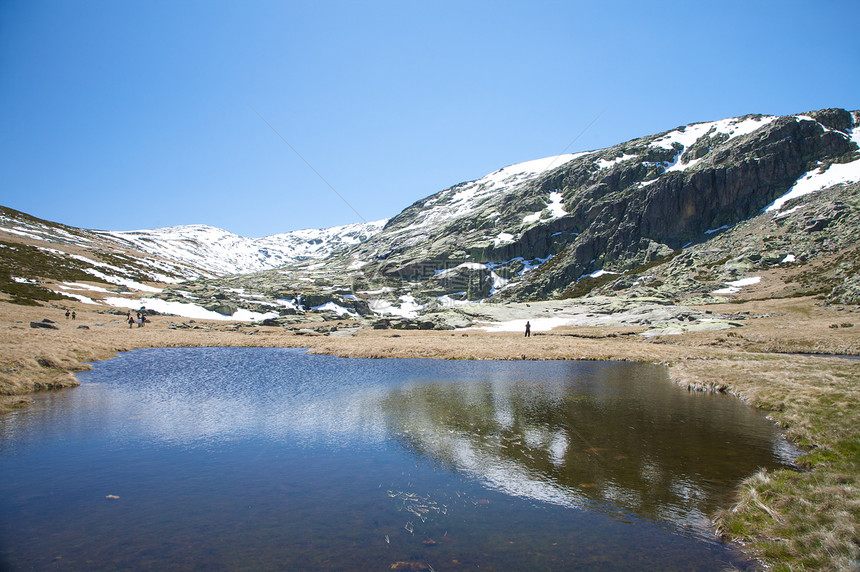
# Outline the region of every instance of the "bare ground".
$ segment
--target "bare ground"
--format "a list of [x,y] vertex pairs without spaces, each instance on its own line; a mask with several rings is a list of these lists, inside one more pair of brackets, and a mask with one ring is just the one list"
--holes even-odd
[[[20,306],[0,301],[0,407],[7,411],[27,404],[30,392],[78,385],[73,373],[91,368],[88,364],[136,348],[226,346],[309,347],[311,352],[353,357],[396,357],[460,359],[582,359],[643,361],[668,364],[674,381],[693,390],[726,391],[768,412],[789,437],[811,451],[799,461],[807,471],[753,475],[739,487],[737,505],[722,512],[715,523],[720,534],[742,543],[746,551],[778,569],[857,569],[860,561],[860,361],[798,354],[827,354],[860,355],[860,308],[824,306],[811,297],[751,301],[701,308],[734,316],[741,327],[718,331],[698,331],[647,339],[638,335],[644,327],[598,327],[562,328],[524,338],[521,333],[490,333],[479,330],[459,331],[409,331],[375,330],[347,320],[339,321],[337,336],[262,326],[156,316],[143,328],[129,328],[122,316],[92,312],[93,306],[68,302],[38,307]],[[56,321],[57,330],[30,328],[30,321]],[[66,319],[65,308],[75,309],[77,320]],[[170,329],[170,324],[187,324],[190,329]]]

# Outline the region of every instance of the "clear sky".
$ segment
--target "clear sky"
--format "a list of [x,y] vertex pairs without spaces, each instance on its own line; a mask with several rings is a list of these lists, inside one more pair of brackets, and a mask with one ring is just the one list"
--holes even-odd
[[828,107],[860,108],[860,0],[626,1],[520,1],[344,2],[268,0],[223,1],[0,0],[0,203],[39,217],[91,229],[124,230],[203,223],[252,237],[306,228],[319,228],[391,217],[413,202],[459,182],[476,179],[506,165],[562,153],[597,149],[685,124],[753,113],[788,114]]

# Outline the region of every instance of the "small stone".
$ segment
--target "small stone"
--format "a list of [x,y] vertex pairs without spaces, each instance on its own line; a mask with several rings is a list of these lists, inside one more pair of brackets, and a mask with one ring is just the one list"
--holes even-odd
[[392,570],[406,571],[415,572],[421,572],[433,570],[430,566],[421,562],[413,561],[414,562],[399,561],[392,564],[390,568]]

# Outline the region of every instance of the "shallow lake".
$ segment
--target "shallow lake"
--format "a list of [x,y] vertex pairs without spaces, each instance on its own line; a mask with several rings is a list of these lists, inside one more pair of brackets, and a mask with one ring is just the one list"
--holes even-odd
[[38,395],[32,407],[0,418],[0,567],[4,570],[392,570],[644,570],[719,570],[748,564],[711,534],[710,516],[730,503],[733,487],[760,467],[774,468],[789,463],[793,452],[763,415],[728,396],[690,393],[670,383],[663,367],[619,362],[376,360],[307,355],[304,350],[252,348],[169,349],[132,350],[79,375],[82,387]]

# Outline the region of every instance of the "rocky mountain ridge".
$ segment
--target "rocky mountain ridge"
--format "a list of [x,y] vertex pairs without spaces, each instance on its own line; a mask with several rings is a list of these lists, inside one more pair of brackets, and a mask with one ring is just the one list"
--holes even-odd
[[[507,167],[479,180],[460,184],[417,202],[389,220],[382,231],[360,244],[313,265],[293,265],[280,271],[325,285],[331,276],[338,276],[339,290],[388,294],[388,304],[433,311],[467,301],[526,301],[584,296],[612,281],[611,292],[628,292],[624,284],[660,283],[650,291],[674,300],[691,297],[705,303],[743,268],[751,271],[759,268],[755,260],[721,262],[727,269],[713,272],[717,259],[706,258],[711,270],[684,275],[680,271],[652,279],[651,269],[663,266],[685,252],[672,268],[697,252],[724,251],[708,245],[727,243],[726,235],[748,244],[741,234],[766,227],[765,220],[786,229],[801,229],[809,216],[821,221],[811,232],[779,232],[782,241],[808,253],[804,261],[816,260],[821,245],[850,247],[850,237],[856,236],[856,190],[860,175],[860,134],[854,128],[860,115],[855,111],[829,109],[783,117],[752,115],[689,125],[604,149]],[[817,201],[823,189],[833,189],[839,206],[834,212]],[[854,300],[854,294],[846,293],[833,299]],[[269,279],[262,275],[252,279],[264,285]]]
[[[709,230],[730,226],[757,214],[813,170],[826,170],[833,163],[856,161],[858,145],[853,130],[856,115],[843,110],[827,110],[785,117],[752,116],[691,125],[597,151],[571,156],[551,169],[512,180],[492,176],[448,189],[414,204],[390,220],[382,231],[346,254],[355,262],[361,260],[363,273],[425,283],[428,290],[480,300],[504,289],[506,299],[530,300],[565,295],[579,278],[601,270],[623,271],[659,259],[688,244],[705,241]],[[540,272],[526,272],[552,258],[553,263]],[[437,216],[443,210],[454,211],[450,216]]]
[[[784,117],[752,115],[684,126],[603,149],[543,159],[506,167],[475,181],[460,183],[415,203],[387,221],[248,239],[203,225],[125,232],[88,231],[42,221],[5,208],[0,215],[0,230],[17,239],[36,241],[39,256],[56,256],[47,245],[67,243],[79,252],[66,251],[72,283],[79,284],[86,278],[142,293],[143,299],[111,300],[122,307],[146,304],[154,311],[179,312],[192,305],[225,317],[272,320],[284,324],[314,317],[364,316],[388,326],[451,327],[481,320],[475,303],[571,299],[580,304],[608,297],[663,305],[722,301],[737,294],[735,283],[763,280],[772,296],[815,294],[834,302],[855,304],[860,300],[855,239],[860,223],[860,133],[855,129],[860,113],[837,108]],[[6,279],[4,292],[24,288],[22,280],[36,279],[21,272]]]

